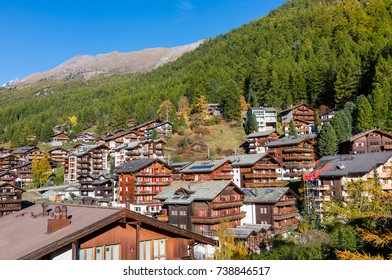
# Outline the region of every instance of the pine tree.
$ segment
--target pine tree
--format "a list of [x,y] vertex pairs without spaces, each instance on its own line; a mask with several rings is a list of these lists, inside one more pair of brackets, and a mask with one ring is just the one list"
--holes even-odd
[[293,120],[291,118],[289,125],[289,136],[297,137],[298,134]]
[[258,124],[256,118],[256,117],[252,112],[252,114],[249,118],[249,114],[246,123],[245,130],[246,134],[250,134],[258,131]]
[[364,97],[358,107],[358,113],[357,124],[356,126],[359,131],[360,132],[364,132],[370,129],[374,128],[374,119],[372,107],[369,101],[366,97]]
[[334,129],[331,124],[328,122],[326,123],[325,123],[321,131],[320,132],[320,136],[318,142],[318,151],[320,156],[334,155],[337,153],[338,149],[338,143],[336,134]]

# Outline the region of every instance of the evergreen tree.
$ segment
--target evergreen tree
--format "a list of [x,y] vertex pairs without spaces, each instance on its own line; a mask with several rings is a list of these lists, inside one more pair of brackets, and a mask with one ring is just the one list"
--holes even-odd
[[357,124],[356,126],[359,131],[360,132],[364,132],[370,129],[374,128],[374,118],[373,114],[372,107],[369,101],[366,97],[364,97],[358,107],[358,113]]
[[289,136],[297,137],[298,133],[297,134],[297,130],[294,123],[293,119],[291,119],[289,125]]
[[246,134],[250,134],[258,131],[258,124],[256,118],[256,117],[252,112],[252,114],[249,118],[249,114],[248,116],[245,127],[245,130]]
[[334,155],[337,153],[338,149],[338,143],[336,134],[334,129],[331,124],[328,122],[326,123],[325,123],[321,131],[320,132],[320,136],[318,142],[318,151],[320,156]]
[[255,91],[251,88],[250,87],[248,94],[248,98],[247,102],[250,106],[251,107],[258,107],[259,105],[257,97]]
[[223,98],[224,114],[225,118],[229,121],[239,121],[241,118],[241,109],[240,94],[238,88],[233,80],[230,80],[224,87],[222,90],[224,91],[224,100]]

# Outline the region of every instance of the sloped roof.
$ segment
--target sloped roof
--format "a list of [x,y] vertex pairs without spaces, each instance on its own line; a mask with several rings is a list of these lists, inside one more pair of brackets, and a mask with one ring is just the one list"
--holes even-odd
[[[42,208],[40,203],[11,214],[0,219],[0,259],[6,260],[23,259],[37,259],[70,243],[122,219],[127,219],[140,221],[142,225],[147,225],[165,232],[171,235],[193,239],[198,242],[206,244],[216,245],[216,241],[198,234],[189,231],[148,217],[126,209],[122,208],[90,206],[82,205],[66,205],[68,209],[68,217],[71,217],[71,224],[65,227],[49,234],[47,232],[48,217],[42,216]],[[51,204],[48,209],[53,211],[55,205]]]
[[281,112],[280,114],[283,114],[292,110],[302,105],[306,106],[307,107],[312,110],[316,110],[315,109],[304,103],[302,103],[300,104],[294,105],[289,108],[286,109]]
[[30,152],[31,150],[38,149],[36,146],[23,146],[25,147],[20,147],[13,151],[12,153],[15,154],[24,154]]
[[[221,181],[199,181],[195,182],[191,181],[175,181],[171,183],[169,187],[167,187],[156,195],[155,198],[162,201],[166,204],[189,204],[195,201],[211,201],[223,191],[227,186],[231,185],[235,186],[242,194],[242,190],[237,187],[229,180],[223,180]],[[174,194],[180,189],[190,190],[190,194],[182,196]]]
[[213,171],[224,164],[229,161],[227,158],[226,159],[214,160],[196,161],[180,170],[180,173],[192,173],[207,172],[211,172]]
[[66,157],[73,156],[82,156],[98,148],[104,148],[108,149],[108,148],[103,142],[102,144],[94,145],[83,145],[79,148],[78,149],[73,151],[66,156]]
[[146,167],[155,163],[156,162],[158,162],[165,165],[167,168],[171,169],[166,163],[159,159],[139,159],[137,160],[132,160],[124,163],[116,167],[115,168],[113,172],[118,174],[123,173],[132,173],[137,172]]
[[340,143],[351,142],[352,142],[364,136],[374,132],[385,135],[391,138],[392,138],[392,134],[384,131],[377,128],[375,128],[361,133],[359,133],[349,138],[342,142]]
[[320,177],[327,176],[335,176],[339,177],[346,176],[350,174],[366,174],[372,171],[376,167],[385,163],[392,157],[392,151],[387,151],[385,152],[367,153],[344,155],[340,155],[325,157],[321,157],[320,161],[328,162],[330,166],[324,170],[319,174]]
[[247,138],[251,138],[266,137],[275,132],[279,134],[280,136],[280,133],[276,130],[268,130],[266,131],[262,131],[254,132],[250,134],[245,136]]
[[231,232],[233,234],[234,238],[239,239],[247,239],[251,234],[256,235],[257,233],[254,229],[246,227],[235,227],[237,228],[232,228],[228,229],[230,233]]
[[270,142],[265,144],[266,147],[273,147],[282,146],[293,145],[298,144],[305,141],[310,141],[310,138],[312,138],[312,135],[304,136],[306,135],[299,135],[297,136],[287,136],[279,139],[275,141],[270,141]]
[[247,203],[277,203],[283,196],[285,194],[290,191],[293,195],[294,193],[288,188],[290,187],[275,187],[271,188],[255,188],[243,189],[245,196],[244,202]]
[[[239,167],[246,166],[251,166],[255,164],[260,160],[266,156],[271,158],[271,156],[267,153],[263,153],[257,154],[248,154],[240,155],[230,156],[227,158],[231,161],[231,165],[234,167],[239,166]],[[275,159],[274,161],[277,163],[278,163]]]

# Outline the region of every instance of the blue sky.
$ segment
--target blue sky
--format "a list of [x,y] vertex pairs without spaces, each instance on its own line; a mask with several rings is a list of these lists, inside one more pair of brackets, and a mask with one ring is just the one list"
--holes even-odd
[[17,77],[21,79],[35,72],[44,72],[77,55],[94,55],[114,51],[127,52],[156,47],[170,47],[183,45],[207,38],[213,38],[217,36],[265,15],[282,4],[285,0],[135,0],[98,0],[92,1],[76,0],[0,0],[0,85]]

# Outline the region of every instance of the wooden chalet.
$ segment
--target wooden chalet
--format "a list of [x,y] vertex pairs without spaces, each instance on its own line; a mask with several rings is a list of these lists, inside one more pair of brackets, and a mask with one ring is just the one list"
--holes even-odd
[[233,182],[225,180],[220,181],[206,181],[194,182],[178,181],[174,182],[167,188],[159,193],[156,198],[164,204],[163,209],[158,217],[159,220],[166,221],[181,228],[188,229],[196,233],[208,236],[216,236],[216,230],[220,228],[223,222],[227,223],[227,227],[235,227],[241,224],[241,220],[247,214],[239,209],[243,205],[244,199],[244,193]]
[[326,123],[331,121],[332,119],[338,111],[338,108],[333,108],[321,113],[320,116],[322,126]]
[[298,218],[299,212],[296,205],[298,197],[289,187],[276,187],[274,188],[261,188],[243,189],[245,194],[244,205],[241,209],[247,213],[246,217],[243,221],[243,223],[272,225],[275,233],[285,233],[291,230],[295,230],[298,226]]
[[19,157],[13,154],[0,154],[0,170],[3,171],[11,170],[13,167],[18,165],[19,163],[20,165],[20,161]]
[[271,242],[274,235],[274,230],[272,226],[268,224],[245,224],[229,230],[232,233],[235,240],[240,242],[251,252],[256,253],[260,253],[260,251],[268,249],[271,245]]
[[77,178],[80,185],[79,192],[80,192],[79,196],[83,198],[85,197],[98,198],[105,198],[112,202],[113,196],[113,181],[110,176],[98,175],[82,175]]
[[25,147],[21,147],[13,151],[12,154],[15,155],[21,159],[23,159],[27,161],[32,161],[35,157],[37,160],[41,160],[44,154],[38,147],[34,146],[23,146]]
[[315,144],[314,140],[315,136],[311,135],[312,136],[300,136],[294,137],[292,136],[284,137],[276,141],[270,142],[264,145],[267,147],[267,152],[273,156],[283,167],[283,179],[296,178],[300,178],[304,173],[312,171],[315,160],[316,162]]
[[166,122],[155,124],[157,125],[151,126],[149,127],[144,130],[144,138],[147,139],[153,139],[154,133],[156,137],[156,139],[162,138],[166,138],[171,135],[173,134],[173,125],[169,122],[166,121]]
[[392,186],[390,182],[392,181],[392,150],[385,152],[380,152],[329,156],[322,157],[319,161],[314,172],[309,174],[304,175],[305,193],[308,203],[309,211],[314,211],[319,215],[322,211],[324,202],[333,200],[333,198],[343,200],[349,199],[345,185],[350,182],[354,182],[360,180],[365,180],[374,178],[376,172],[382,190],[388,192],[392,192]]
[[231,156],[227,158],[230,160],[233,170],[233,182],[241,188],[247,188],[270,187],[282,186],[282,183],[277,180],[282,177],[281,170],[282,166],[274,157],[267,153],[263,154],[251,154]]
[[119,130],[115,132],[115,133],[107,135],[106,137],[102,137],[99,139],[99,143],[104,143],[111,149],[115,149],[115,148],[125,144],[128,143],[137,141],[139,136],[138,132],[133,130]]
[[218,243],[212,239],[148,217],[126,209],[106,207],[76,205],[54,204],[43,203],[34,205],[12,214],[1,218],[0,236],[5,237],[7,242],[2,242],[0,253],[0,259],[5,260],[135,260],[187,260],[195,258],[194,249],[201,244],[207,244],[215,247]]
[[64,164],[65,160],[65,157],[68,153],[69,152],[65,149],[58,147],[53,149],[49,151],[48,150],[49,159],[52,161],[57,162],[63,164]]
[[381,130],[377,128],[375,128],[365,132],[355,135],[350,138],[339,144],[339,152],[342,154],[370,153],[377,152],[388,151],[392,150],[392,134]]
[[162,139],[156,140],[149,139],[144,141],[138,141],[126,143],[117,147],[113,149],[114,151],[115,166],[120,165],[128,161],[138,159],[148,159],[155,158],[164,159],[164,152],[163,150],[165,143]]
[[52,136],[52,139],[50,143],[53,146],[60,146],[64,145],[64,144],[69,142],[70,140],[69,136],[65,133],[63,132],[59,132],[61,133],[56,133],[56,134]]
[[[299,119],[294,118],[293,121],[295,128],[296,131],[298,135],[306,135],[315,133],[318,131],[317,126],[313,123],[309,121],[305,120]],[[282,128],[285,134],[285,136],[289,136],[290,130],[290,123],[288,123],[284,125],[283,124]]]
[[12,168],[14,169],[10,170],[15,174],[16,174],[16,180],[20,181],[22,186],[27,185],[33,183],[32,172],[32,163],[33,162],[29,161],[27,162],[26,162]]
[[92,143],[96,141],[94,133],[86,132],[80,132],[82,133],[77,133],[76,136],[77,142],[86,143]]
[[21,185],[16,184],[17,180],[16,182],[17,177],[16,173],[13,171],[3,171],[1,172],[0,173],[0,182],[8,182],[8,183],[16,185],[17,187],[21,187]]
[[230,180],[233,178],[231,162],[227,159],[223,159],[219,160],[196,161],[182,169],[178,172],[182,175],[180,180],[188,181],[192,181],[215,180]]
[[130,207],[131,210],[147,215],[151,215],[161,210],[162,203],[155,199],[156,195],[170,185],[172,180],[171,176],[172,170],[166,163],[158,159],[142,159],[140,160],[132,160],[118,166],[114,170],[114,174],[118,175],[118,188],[115,194],[114,202],[118,205],[123,206]]
[[98,145],[83,145],[78,149],[71,152],[65,157],[64,168],[64,178],[66,183],[72,183],[77,182],[77,178],[82,175],[107,175],[110,173],[108,161],[109,148],[104,144],[100,144]]
[[279,114],[281,118],[282,126],[283,127],[290,123],[291,120],[295,121],[293,122],[299,121],[303,121],[310,124],[316,124],[315,118],[315,114],[316,110],[307,105],[303,103],[302,104],[296,105],[289,108],[283,111]]
[[278,130],[270,130],[268,131],[255,132],[246,136],[247,140],[247,142],[242,145],[242,146],[247,154],[264,153],[266,152],[265,144],[271,141],[275,141],[279,139],[281,136],[277,131]]
[[8,215],[20,210],[21,210],[22,194],[22,193],[26,191],[16,186],[9,182],[6,182],[0,181],[0,217]]

